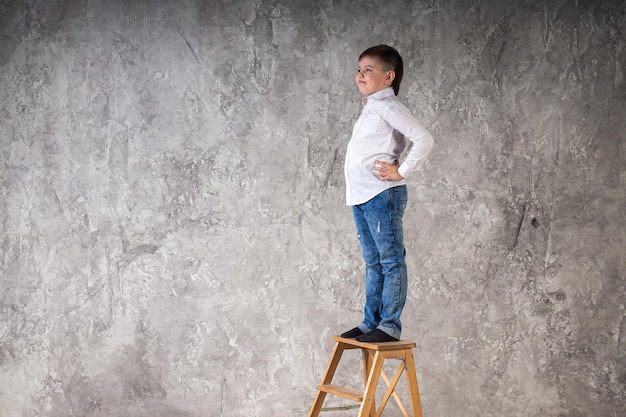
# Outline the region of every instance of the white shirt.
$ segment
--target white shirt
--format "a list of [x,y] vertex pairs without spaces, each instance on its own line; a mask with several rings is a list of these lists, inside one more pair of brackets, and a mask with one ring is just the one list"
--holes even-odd
[[386,189],[406,184],[406,180],[394,181],[382,181],[375,176],[373,170],[376,160],[381,160],[393,164],[397,161],[407,144],[406,138],[414,144],[399,168],[398,173],[406,178],[421,165],[433,147],[433,137],[399,100],[395,95],[392,88],[385,88],[363,99],[364,106],[360,115],[354,126],[351,141],[348,143],[344,169],[346,181],[346,201],[349,206],[365,203]]

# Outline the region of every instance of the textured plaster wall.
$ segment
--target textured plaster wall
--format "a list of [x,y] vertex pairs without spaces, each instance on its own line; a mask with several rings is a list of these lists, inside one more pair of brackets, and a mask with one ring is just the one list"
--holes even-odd
[[[502,1],[498,0],[366,1],[16,1],[4,0],[0,10],[0,416],[152,416],[306,416],[332,347],[330,336],[355,325],[361,319],[363,267],[349,209],[344,205],[343,156],[360,104],[353,78],[358,54],[368,46],[384,42],[396,46],[404,56],[406,73],[400,96],[432,132],[437,144],[424,168],[409,181],[410,200],[405,219],[410,281],[403,337],[417,342],[415,353],[425,416],[617,417],[626,415],[626,80],[625,1]],[[347,358],[346,382],[356,383],[360,374],[357,358]],[[391,404],[387,415],[401,415]],[[355,409],[334,415],[356,415]]]

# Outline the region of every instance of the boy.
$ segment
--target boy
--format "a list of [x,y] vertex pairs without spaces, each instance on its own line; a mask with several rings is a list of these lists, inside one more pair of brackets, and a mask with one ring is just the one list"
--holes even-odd
[[[405,303],[407,291],[407,271],[403,238],[402,218],[407,202],[407,190],[405,178],[419,167],[432,149],[433,137],[397,98],[399,88],[403,73],[402,58],[394,48],[386,45],[379,45],[367,49],[360,55],[356,80],[364,106],[361,114],[354,126],[352,137],[347,147],[345,169],[347,205],[352,206],[354,219],[365,264],[365,293],[364,320],[356,327],[340,335],[364,342],[386,342],[399,340],[401,332],[400,316]],[[398,160],[406,145],[406,138],[414,144],[401,166]]]

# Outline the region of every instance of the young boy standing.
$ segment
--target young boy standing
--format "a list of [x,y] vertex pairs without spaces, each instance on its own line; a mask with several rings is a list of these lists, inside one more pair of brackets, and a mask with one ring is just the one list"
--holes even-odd
[[[364,320],[356,327],[340,335],[364,342],[383,342],[399,340],[401,332],[400,316],[406,300],[407,290],[407,271],[404,248],[402,219],[407,202],[406,178],[421,165],[433,147],[433,137],[399,100],[397,96],[403,73],[403,59],[393,47],[380,45],[367,49],[360,55],[356,80],[364,105],[360,116],[354,126],[352,137],[348,145],[345,162],[346,193],[347,205],[352,206],[354,219],[366,268],[365,275],[365,293]],[[406,138],[414,144],[401,165],[398,160],[407,143]]]

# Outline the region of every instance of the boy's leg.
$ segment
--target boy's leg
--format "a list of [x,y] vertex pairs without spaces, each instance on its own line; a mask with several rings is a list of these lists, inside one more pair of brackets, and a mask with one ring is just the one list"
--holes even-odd
[[364,308],[364,318],[362,323],[358,327],[364,334],[376,328],[380,322],[381,318],[383,287],[384,278],[382,268],[379,258],[378,249],[370,231],[370,225],[366,218],[366,203],[362,205],[353,206],[353,215],[365,266],[365,294],[366,298]]
[[403,230],[402,219],[407,202],[407,191],[406,186],[398,186],[384,191],[368,202],[363,205],[364,217],[369,227],[370,236],[374,243],[378,253],[378,273],[382,275],[382,287],[379,283],[372,291],[378,291],[380,306],[378,312],[380,318],[377,328],[396,339],[400,339],[401,327],[400,316],[406,300],[407,286],[407,269],[405,259],[405,250],[403,240]]

